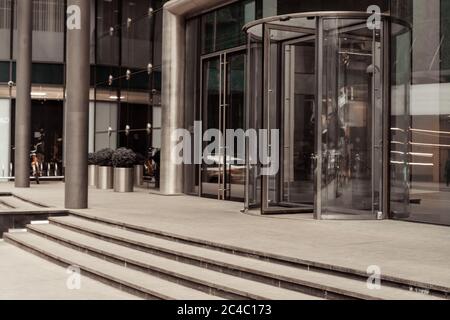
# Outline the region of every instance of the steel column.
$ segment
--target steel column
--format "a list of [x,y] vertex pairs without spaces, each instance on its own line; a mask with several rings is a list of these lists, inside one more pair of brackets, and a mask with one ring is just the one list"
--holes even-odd
[[18,19],[17,23],[18,33],[17,68],[17,88],[15,126],[15,187],[20,188],[26,188],[30,187],[30,159],[31,137],[31,82],[32,60],[32,1],[26,0],[17,0],[17,15]]
[[[88,207],[88,171],[87,156],[88,152],[89,110],[90,68],[90,0],[68,0],[68,16],[67,45],[66,102],[66,147],[65,190],[65,207],[69,209],[83,209]],[[79,25],[70,27],[70,19],[78,19],[72,15],[77,15],[77,8],[79,8],[79,17],[80,21]]]

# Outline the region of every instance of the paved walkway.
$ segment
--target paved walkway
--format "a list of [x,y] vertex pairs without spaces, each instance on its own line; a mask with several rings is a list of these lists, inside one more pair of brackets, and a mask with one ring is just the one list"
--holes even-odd
[[[204,240],[297,258],[365,271],[369,265],[378,265],[384,274],[401,278],[429,283],[450,288],[450,228],[446,227],[388,220],[380,221],[316,221],[307,216],[298,215],[277,217],[265,217],[240,214],[241,203],[226,202],[187,196],[164,196],[152,194],[145,190],[128,194],[120,194],[109,191],[90,189],[90,209],[80,211],[92,215]],[[64,187],[63,183],[44,183],[38,186],[34,184],[31,189],[14,189],[11,184],[0,184],[0,191],[11,191],[23,197],[59,208],[63,207]]]
[[0,300],[18,299],[23,300],[97,300],[137,299],[136,297],[81,275],[80,288],[72,290],[68,289],[67,284],[70,274],[68,274],[66,269],[36,256],[5,242],[0,239]]

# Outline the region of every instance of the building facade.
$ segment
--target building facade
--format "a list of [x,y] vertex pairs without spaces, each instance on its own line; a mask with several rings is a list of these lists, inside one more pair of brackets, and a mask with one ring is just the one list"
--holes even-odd
[[[91,1],[90,62],[91,66],[90,97],[89,151],[94,151],[108,147],[115,148],[119,146],[129,147],[145,155],[150,147],[160,148],[161,114],[160,97],[161,83],[162,1],[113,1]],[[63,177],[64,167],[64,103],[66,76],[66,61],[67,49],[66,11],[67,3],[63,0],[34,0],[33,4],[32,81],[32,141],[44,140],[44,175]],[[0,52],[0,84],[1,126],[0,177],[6,178],[14,176],[14,146],[16,82],[17,32],[17,1],[9,0],[1,0],[0,5],[0,37],[2,41]],[[153,130],[147,130],[150,124]]]
[[[92,1],[91,56],[90,151],[108,147],[128,146],[144,154],[149,147],[161,148],[161,192],[167,194],[183,193],[226,201],[241,201],[246,210],[257,210],[264,214],[313,213],[319,219],[393,219],[450,225],[450,79],[449,0],[308,1],[288,0],[244,0],[240,1],[190,0],[154,1]],[[45,156],[64,167],[64,59],[65,55],[64,0],[35,0],[33,30],[33,134],[37,136],[43,128],[50,152]],[[14,172],[11,148],[14,144],[14,87],[7,86],[9,81],[15,81],[15,0],[2,0],[0,4],[0,37],[5,45],[0,50],[0,140],[0,162],[3,172]],[[257,145],[248,136],[243,140],[221,137],[217,148],[203,153],[202,161],[177,162],[173,131],[180,128],[187,129],[192,142],[212,129],[221,131],[254,129],[258,132],[279,132],[277,137],[270,134],[258,140]],[[267,175],[263,173],[268,164],[251,156],[254,151],[266,150],[271,161],[277,153],[278,169]],[[190,144],[192,158],[215,140]],[[239,141],[244,143],[245,152],[238,153]]]

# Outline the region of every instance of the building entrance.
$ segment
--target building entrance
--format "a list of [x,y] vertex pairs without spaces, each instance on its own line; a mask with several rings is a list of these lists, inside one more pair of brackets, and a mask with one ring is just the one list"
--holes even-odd
[[247,165],[246,208],[259,207],[264,214],[287,213],[313,213],[317,218],[330,219],[373,219],[382,218],[385,192],[383,185],[387,178],[386,155],[389,146],[385,146],[386,118],[388,111],[385,86],[387,52],[385,42],[386,28],[384,18],[380,17],[379,24],[368,25],[368,15],[359,13],[314,13],[268,18],[248,24],[245,28],[248,35],[249,83],[249,114],[261,114],[261,116],[249,116],[250,127],[279,131],[279,144],[270,136],[267,140],[267,149],[270,154],[279,153],[279,169],[274,175],[260,175],[262,164]]
[[233,50],[204,57],[201,64],[202,68],[202,93],[201,97],[203,133],[209,134],[217,130],[221,133],[219,141],[212,141],[216,138],[211,136],[209,141],[204,145],[206,151],[207,144],[216,142],[218,146],[205,155],[201,170],[201,196],[216,198],[220,200],[235,200],[242,201],[244,197],[245,173],[244,155],[238,152],[239,144],[226,137],[227,130],[237,130],[245,128],[244,116],[245,94],[245,50]]

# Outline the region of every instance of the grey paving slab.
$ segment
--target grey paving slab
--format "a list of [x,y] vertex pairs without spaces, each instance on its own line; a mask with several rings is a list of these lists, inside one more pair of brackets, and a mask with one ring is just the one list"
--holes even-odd
[[[131,194],[118,194],[111,191],[102,191],[91,188],[90,193],[90,208],[79,212],[126,223],[208,241],[296,258],[324,263],[359,270],[366,273],[368,266],[376,265],[380,267],[382,274],[450,288],[450,227],[403,222],[390,220],[378,221],[316,221],[304,216],[263,217],[241,214],[242,203],[226,202],[187,196],[179,196],[169,197],[153,194],[141,189]],[[38,186],[34,185],[28,190],[14,189],[11,184],[0,184],[0,191],[15,192],[26,198],[46,203],[56,208],[62,208],[64,197],[64,184],[47,182]]]
[[50,257],[69,264],[78,266],[83,270],[94,273],[98,276],[103,277],[118,282],[123,285],[137,289],[162,299],[187,300],[213,300],[218,298],[193,289],[182,286],[142,272],[123,267],[115,264],[66,247],[41,237],[26,232],[20,233],[9,234],[8,237],[15,241],[32,249],[40,252]]
[[86,277],[81,278],[81,285],[79,290],[70,290],[67,286],[67,281],[69,276],[66,269],[29,253],[3,241],[0,241],[0,300],[78,300],[123,300],[138,299],[137,297],[111,287]]

